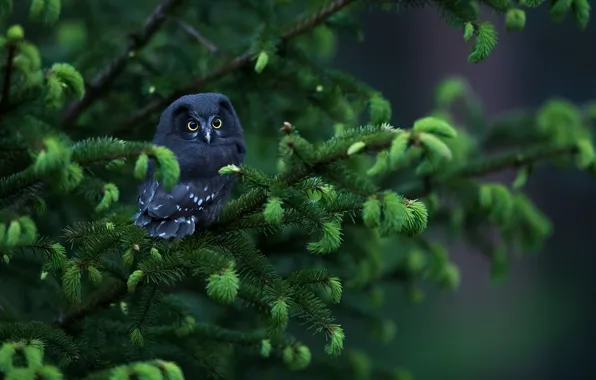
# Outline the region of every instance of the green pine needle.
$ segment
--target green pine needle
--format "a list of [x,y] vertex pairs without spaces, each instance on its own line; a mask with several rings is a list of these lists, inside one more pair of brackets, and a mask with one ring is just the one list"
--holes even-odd
[[341,234],[341,226],[339,222],[335,221],[331,221],[323,223],[322,228],[323,235],[320,241],[308,243],[307,248],[308,251],[314,254],[320,255],[321,254],[328,254],[334,251],[339,248],[342,239]]
[[345,335],[343,330],[340,325],[332,325],[328,327],[328,334],[329,340],[325,346],[325,353],[330,356],[337,356],[343,351]]
[[64,271],[62,275],[62,289],[64,294],[69,301],[73,304],[77,304],[81,302],[81,269],[77,262],[71,260],[66,266]]
[[440,282],[440,284],[444,289],[453,291],[458,289],[461,281],[459,268],[453,263],[448,263],[444,268]]
[[428,211],[424,203],[416,200],[407,200],[406,203],[406,211],[407,211],[403,226],[401,232],[407,236],[416,236],[422,233],[426,229],[428,221]]
[[386,236],[399,232],[402,228],[406,220],[408,213],[405,204],[404,198],[395,193],[387,190],[383,195],[383,200],[382,204],[383,216],[381,224],[381,235]]
[[553,21],[558,23],[563,21],[566,15],[570,10],[574,0],[554,0],[550,2],[550,14]]
[[102,211],[106,210],[119,200],[120,195],[119,190],[116,185],[111,183],[106,183],[103,188],[103,197],[99,203],[96,207],[96,211]]
[[51,171],[65,167],[67,165],[70,158],[70,153],[67,147],[60,141],[52,137],[48,137],[42,141],[43,147],[36,156],[33,168],[37,174],[46,174]]
[[59,18],[61,11],[61,0],[31,0],[30,12],[30,16],[33,20],[40,21],[47,24],[52,24],[56,22]]
[[18,42],[24,39],[24,31],[21,25],[14,25],[10,27],[9,27],[6,33],[6,37],[12,42]]
[[[136,346],[139,347],[143,347],[144,343],[144,340],[143,335],[140,329],[141,328],[135,327],[130,334],[130,338],[132,343]],[[136,367],[137,370],[141,369],[137,363]]]
[[68,94],[71,94],[74,99],[81,99],[84,95],[85,90],[83,77],[81,75],[72,65],[65,63],[54,63],[50,69],[51,75],[56,76],[64,87],[68,90]]
[[239,279],[234,269],[231,266],[218,273],[215,273],[210,275],[207,280],[207,295],[211,298],[219,302],[226,304],[232,303],[236,299],[240,284]]
[[342,286],[341,280],[337,277],[330,277],[328,280],[328,288],[330,292],[331,298],[333,303],[339,303],[341,299],[343,291]]
[[369,168],[366,173],[369,176],[376,176],[386,173],[389,168],[390,153],[385,150],[378,153],[374,165]]
[[259,54],[254,67],[255,72],[260,74],[266,67],[268,63],[269,59],[269,54],[265,51],[263,51],[259,53]]
[[389,151],[389,158],[392,166],[396,165],[403,158],[410,141],[411,134],[408,132],[400,132],[395,138],[392,142]]
[[474,24],[473,24],[470,22],[466,22],[464,26],[464,39],[467,43],[468,42],[472,39],[475,34],[476,30]]
[[160,146],[156,146],[153,151],[153,153],[161,170],[161,178],[164,188],[169,191],[178,183],[180,174],[180,169],[179,164],[175,155],[172,151],[164,147]]
[[381,217],[381,203],[378,199],[373,197],[368,199],[363,206],[363,213],[362,217],[365,224],[368,228],[375,228],[380,225]]
[[472,63],[477,63],[483,60],[488,57],[488,56],[496,46],[498,38],[498,35],[494,27],[491,23],[487,22],[482,22],[477,27],[477,32],[476,41],[472,48],[471,54],[469,55],[468,60]]
[[440,83],[435,90],[435,101],[438,107],[442,109],[446,109],[452,105],[457,99],[465,95],[468,85],[463,79],[459,78],[447,78]]
[[574,16],[574,20],[581,30],[586,29],[589,22],[591,7],[588,0],[573,0],[572,7],[571,7]]
[[508,269],[509,269],[506,251],[505,252],[505,247],[501,245],[497,245],[494,249],[491,256],[491,272],[490,276],[491,278],[491,282],[495,284],[502,283],[506,278],[508,274]]
[[260,354],[261,356],[266,358],[270,356],[272,347],[271,342],[269,339],[264,339],[262,340],[261,341]]
[[413,130],[416,131],[428,133],[435,135],[438,137],[449,138],[455,138],[457,135],[457,131],[450,124],[443,120],[435,117],[429,116],[415,121],[413,126]]
[[577,144],[578,152],[576,158],[577,165],[579,169],[585,169],[594,162],[595,158],[595,152],[593,144],[589,140],[585,139],[580,139]]
[[512,188],[515,189],[520,189],[524,187],[529,177],[530,173],[530,168],[526,166],[524,166],[518,170],[516,177],[513,182],[512,184]]
[[274,197],[270,197],[267,202],[264,209],[263,214],[265,219],[267,223],[274,225],[278,225],[282,223],[284,212],[281,199]]
[[310,364],[312,356],[310,350],[307,346],[300,344],[285,347],[283,354],[283,358],[284,362],[290,370],[295,371],[302,370],[306,368]]
[[535,8],[539,6],[545,2],[545,0],[519,0],[519,4],[526,7],[531,8]]
[[127,284],[127,285],[129,293],[134,293],[138,285],[143,278],[145,274],[143,270],[136,270],[128,277]]
[[516,9],[512,8],[507,11],[506,16],[506,26],[507,30],[512,31],[520,31],[524,29],[526,22],[526,16],[525,11],[520,9]]
[[380,93],[376,93],[371,96],[369,101],[370,113],[370,123],[373,125],[380,125],[384,123],[389,123],[392,115],[392,111],[390,102],[385,99]]
[[148,169],[149,161],[149,157],[144,153],[143,153],[138,156],[137,162],[136,160],[134,171],[134,175],[135,179],[139,180],[143,180],[146,178]]
[[430,159],[434,161],[437,160],[452,160],[452,154],[451,150],[441,139],[430,133],[420,132],[419,135],[419,139]]
[[347,151],[347,155],[349,156],[359,152],[365,148],[366,147],[366,143],[362,141],[357,141],[359,142],[356,142],[351,145],[350,146]]
[[3,18],[8,15],[12,13],[14,5],[14,4],[13,0],[0,0],[0,18]]
[[282,298],[278,298],[272,302],[271,309],[271,315],[272,319],[277,323],[275,324],[283,325],[287,323],[289,319],[289,307],[286,301]]
[[21,224],[19,220],[14,220],[10,222],[7,230],[5,239],[5,243],[8,247],[12,247],[17,246],[20,242],[21,238],[22,228]]
[[101,271],[100,273],[99,269],[92,265],[87,268],[87,270],[89,278],[93,283],[97,285],[101,282],[103,277]]

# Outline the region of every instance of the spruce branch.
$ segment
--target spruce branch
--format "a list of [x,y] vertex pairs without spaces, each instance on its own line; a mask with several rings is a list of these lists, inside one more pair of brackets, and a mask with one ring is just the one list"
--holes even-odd
[[[500,171],[509,168],[517,168],[535,164],[541,161],[555,159],[564,156],[569,156],[578,153],[579,149],[576,143],[552,146],[540,146],[533,149],[529,149],[524,153],[518,151],[514,151],[502,154],[492,158],[471,163],[443,176],[438,178],[436,182],[445,184],[451,182],[461,179],[481,176]],[[405,185],[400,191],[405,194],[410,198],[417,198],[427,195],[429,187],[427,182]]]
[[[440,177],[435,180],[435,186],[429,186],[429,177],[424,177],[421,181],[407,184],[398,189],[399,193],[403,194],[409,199],[421,198],[427,195],[435,188],[439,188],[459,180],[482,176],[486,175],[510,168],[517,168],[536,164],[539,162],[577,154],[579,150],[577,144],[562,145],[546,147],[540,146],[533,149],[529,149],[526,153],[515,151],[504,153],[498,156],[473,162]],[[345,208],[328,210],[332,213],[351,211],[360,211],[360,205],[354,209]]]
[[[52,164],[62,170],[74,166],[84,168],[118,159],[138,157],[140,155],[149,155],[159,160],[160,154],[165,165],[174,165],[167,170],[172,172],[168,182],[177,181],[178,165],[171,162],[171,155],[160,147],[156,147],[149,143],[135,142],[126,142],[115,139],[106,138],[104,139],[90,139],[81,141],[71,146],[67,151],[70,160],[64,161],[60,151],[45,160],[37,160],[41,162],[46,162],[46,165]],[[0,178],[0,206],[11,204],[14,208],[17,199],[29,198],[44,190],[54,177],[49,174],[53,171],[34,163],[26,169],[6,177]],[[42,153],[47,156],[47,152],[43,149]],[[45,143],[52,140],[46,139]]]
[[[329,165],[340,161],[350,157],[349,148],[353,143],[350,139],[351,136],[347,136],[344,140],[340,141],[330,140],[329,146],[324,148],[323,154],[319,154],[316,158],[306,163],[301,164],[291,170],[279,174],[276,178],[282,185],[291,186],[299,182],[308,176],[324,170]],[[219,222],[213,225],[213,229],[225,228],[225,225],[250,214],[263,205],[267,198],[267,194],[259,188],[252,190],[229,204],[223,212]],[[364,141],[369,139],[359,153],[368,153],[377,152],[390,147],[395,137],[397,130],[392,128],[378,127],[366,127],[354,131],[362,133],[357,135],[358,141]],[[288,144],[293,145],[293,141],[289,141]]]
[[[130,118],[115,129],[119,131],[130,129],[133,126],[137,125],[153,113],[166,107],[167,105],[185,94],[198,92],[200,88],[204,86],[208,83],[214,81],[239,70],[250,64],[254,59],[254,52],[249,51],[234,58],[226,64],[212,72],[198,78],[186,85],[174,91],[167,97],[151,102],[137,112]],[[302,19],[289,28],[280,38],[280,43],[283,43],[323,23],[330,17],[355,1],[356,0],[336,0],[325,6],[316,13],[308,18]]]
[[[446,184],[461,179],[485,175],[508,168],[516,168],[534,164],[538,162],[576,154],[578,150],[577,143],[562,145],[533,148],[524,153],[513,151],[491,158],[468,164],[454,171],[437,178],[435,182]],[[228,225],[234,229],[239,228],[239,223],[261,207],[268,197],[263,191],[254,190],[231,202],[230,209],[238,212],[223,213],[224,217],[211,228],[219,232],[226,230]],[[325,165],[337,162],[348,157],[347,152],[339,150],[327,156],[322,157],[310,166],[305,165],[284,175],[280,179],[285,185],[290,186],[298,182],[311,174],[323,169]],[[425,196],[433,187],[429,186],[429,179],[425,177],[423,181],[408,184],[399,189],[399,193],[405,194],[408,200]],[[380,151],[390,147],[393,140],[391,136],[387,136],[386,141],[379,140],[375,144],[367,145],[367,151]],[[359,204],[354,208],[347,208],[343,206],[339,209],[326,210],[331,214],[350,211],[354,212],[359,211],[363,205]],[[260,226],[261,219],[257,218],[251,227]]]
[[117,284],[100,290],[88,297],[86,302],[72,309],[56,320],[55,324],[68,332],[74,324],[82,320],[99,309],[108,307],[108,306],[124,297],[128,294],[128,289],[125,282],[121,282]]
[[155,8],[146,21],[144,26],[138,33],[133,36],[128,45],[120,55],[115,59],[99,74],[94,78],[88,86],[82,99],[72,104],[67,108],[62,117],[62,125],[68,127],[72,125],[80,114],[104,93],[107,88],[112,82],[125,68],[131,55],[145,46],[159,29],[163,24],[166,19],[166,14],[182,2],[179,0],[163,0]]
[[187,338],[205,339],[222,342],[249,346],[252,345],[256,346],[261,344],[263,340],[267,339],[267,334],[266,330],[256,330],[248,332],[239,331],[221,327],[213,324],[195,322],[194,318],[189,327],[188,331],[184,331],[177,325],[157,327],[151,329],[152,333],[171,336],[183,336]]

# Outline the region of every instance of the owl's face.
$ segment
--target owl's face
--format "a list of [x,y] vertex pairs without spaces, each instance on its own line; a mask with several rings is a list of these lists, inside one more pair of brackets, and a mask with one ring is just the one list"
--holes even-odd
[[156,133],[154,143],[175,149],[180,144],[210,147],[233,144],[237,144],[240,153],[244,153],[243,133],[241,124],[229,99],[225,95],[214,93],[204,93],[183,96],[171,104],[162,114]]
[[201,176],[216,174],[220,167],[230,164],[237,164],[243,160],[246,149],[243,134],[242,126],[230,101],[225,95],[214,93],[203,93],[199,94],[186,95],[175,101],[163,111],[154,138],[154,144],[164,146],[172,150],[177,157],[181,170],[181,178],[194,178]]

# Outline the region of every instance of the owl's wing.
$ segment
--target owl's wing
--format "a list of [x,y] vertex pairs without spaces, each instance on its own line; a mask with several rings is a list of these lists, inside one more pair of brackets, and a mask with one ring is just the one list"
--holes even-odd
[[[136,217],[135,224],[144,227],[149,235],[163,238],[180,237],[194,233],[196,226],[208,226],[216,220],[234,181],[234,176],[220,175],[217,170],[224,164],[231,162],[239,166],[243,161],[244,151],[242,147],[234,144],[199,154],[192,157],[192,162],[182,162],[180,166],[187,165],[201,169],[185,177],[193,179],[183,181],[175,186],[171,191],[167,191],[158,180],[152,179],[153,169],[152,160],[148,172],[148,179],[140,185],[138,201],[139,212]],[[180,155],[179,160],[185,161],[186,155]]]
[[138,204],[140,212],[157,219],[169,219],[190,216],[199,214],[199,211],[206,209],[213,203],[217,201],[222,197],[226,197],[229,192],[229,188],[233,180],[231,176],[216,175],[208,178],[202,178],[177,185],[168,193],[157,180],[150,180],[146,182],[138,198]]
[[149,235],[163,238],[180,237],[194,233],[197,225],[209,225],[216,219],[227,195],[234,178],[218,175],[213,177],[199,179],[189,182],[178,184],[168,193],[157,180],[149,180],[144,183],[138,199],[139,212],[134,223],[144,227]]

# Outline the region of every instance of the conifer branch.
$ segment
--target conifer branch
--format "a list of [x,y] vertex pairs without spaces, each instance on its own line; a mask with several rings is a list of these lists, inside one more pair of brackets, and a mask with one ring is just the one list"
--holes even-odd
[[127,293],[127,288],[126,284],[122,282],[112,287],[107,287],[99,291],[94,295],[90,296],[87,302],[77,307],[72,309],[56,321],[56,324],[62,328],[68,331],[71,327],[73,325],[99,309],[108,307],[111,304],[123,298]]
[[151,13],[141,31],[132,37],[126,49],[99,74],[91,82],[88,86],[82,99],[70,105],[62,116],[62,125],[66,127],[70,126],[82,112],[101,96],[114,79],[124,70],[130,58],[130,55],[143,48],[150,40],[163,24],[166,19],[166,14],[176,6],[180,4],[182,0],[163,0]]
[[[529,149],[524,153],[515,151],[503,154],[496,157],[474,162],[442,177],[438,178],[437,182],[444,183],[451,182],[460,179],[482,176],[509,168],[516,168],[537,163],[538,162],[557,158],[563,156],[574,155],[579,151],[576,143],[562,145],[541,147]],[[401,191],[409,198],[416,198],[428,195],[428,186],[424,182],[404,187]]]
[[[196,79],[189,84],[174,91],[167,97],[151,102],[141,109],[129,119],[116,128],[116,130],[124,130],[139,123],[153,113],[166,107],[167,105],[185,94],[198,92],[200,88],[213,81],[237,71],[251,63],[254,59],[254,52],[247,52],[234,58],[226,64],[210,73]],[[305,19],[299,21],[288,29],[280,38],[281,43],[286,42],[294,37],[314,28],[324,22],[330,17],[355,1],[356,0],[336,0],[323,8],[313,15]]]
[[[248,332],[238,331],[207,323],[194,323],[191,333],[190,331],[187,336],[194,337],[198,339],[207,339],[216,341],[250,346],[251,345],[259,345],[263,339],[267,339],[266,331],[262,330],[257,330]],[[172,336],[179,327],[174,325],[175,326],[168,326],[153,328],[152,332],[163,335]]]
[[[137,157],[141,154],[156,155],[153,151],[153,145],[149,143],[140,143],[130,142],[126,144],[122,144],[119,140],[109,139],[91,139],[81,141],[70,148],[72,162],[84,167],[92,166],[98,163],[102,163],[117,159]],[[16,199],[29,198],[46,189],[51,179],[55,179],[46,172],[38,172],[34,164],[26,169],[6,177],[0,177],[0,210],[3,205],[10,204],[12,208],[20,204]],[[18,194],[18,198],[13,200],[13,194]]]
[[[524,153],[515,151],[503,154],[494,158],[485,159],[465,166],[455,171],[438,178],[435,182],[446,183],[459,179],[482,176],[508,168],[514,168],[564,156],[577,154],[578,150],[577,144],[573,143],[560,146],[539,147]],[[252,214],[257,208],[262,206],[266,199],[266,194],[260,191],[253,191],[237,199],[235,208],[239,206],[240,213],[228,216],[232,219],[223,219],[212,227],[214,231],[226,230],[227,226],[237,229],[240,219]],[[319,170],[326,164],[339,161],[349,156],[344,152],[339,151],[323,158],[310,167],[306,166],[293,171],[281,178],[288,187],[303,179],[314,171]],[[409,199],[419,198],[427,195],[431,188],[428,183],[428,179],[420,182],[408,184],[398,190]],[[379,151],[390,147],[392,140],[384,142],[379,142],[375,145],[368,146],[369,151]],[[354,211],[360,211],[361,205],[353,209],[327,210],[331,213]],[[253,227],[262,227],[256,219]],[[237,204],[252,205],[247,207],[241,207]]]

